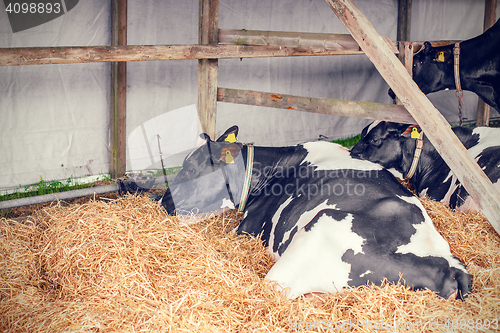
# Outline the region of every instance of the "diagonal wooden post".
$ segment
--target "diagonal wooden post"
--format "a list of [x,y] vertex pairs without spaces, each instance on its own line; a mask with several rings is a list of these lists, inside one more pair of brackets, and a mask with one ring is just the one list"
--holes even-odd
[[374,28],[363,14],[355,5],[352,0],[325,0],[343,23],[382,76],[402,102],[405,107],[418,123],[436,149],[467,190],[473,199],[494,228],[500,235],[500,194],[468,152],[453,132],[448,122],[426,97],[408,74],[404,66],[398,59],[386,41]]

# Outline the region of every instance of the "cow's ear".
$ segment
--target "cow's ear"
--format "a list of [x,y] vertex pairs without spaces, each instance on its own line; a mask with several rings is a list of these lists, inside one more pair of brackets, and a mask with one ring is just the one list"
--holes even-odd
[[424,54],[429,54],[433,48],[430,42],[429,41],[425,41],[423,45],[423,48]]
[[200,136],[200,138],[206,141],[211,141],[211,140],[210,136],[206,133],[201,133]]
[[399,136],[408,128],[409,124],[404,124],[391,122],[387,122],[387,131],[389,135],[392,135]]
[[443,63],[448,61],[450,59],[451,51],[449,50],[441,50],[437,51],[436,49],[436,52],[434,54],[434,58],[433,58],[435,61]]
[[216,141],[218,142],[222,142],[225,141],[231,143],[233,143],[237,141],[238,130],[238,126],[234,125],[225,131],[225,133],[219,137]]
[[410,137],[412,137],[412,132],[414,136],[415,134],[415,129],[417,134],[421,132],[420,127],[417,125],[411,125],[406,128],[406,129],[401,135],[401,136],[409,138]]
[[226,164],[232,164],[240,153],[243,146],[241,143],[231,143],[233,144],[226,145],[221,149],[219,161],[223,162]]

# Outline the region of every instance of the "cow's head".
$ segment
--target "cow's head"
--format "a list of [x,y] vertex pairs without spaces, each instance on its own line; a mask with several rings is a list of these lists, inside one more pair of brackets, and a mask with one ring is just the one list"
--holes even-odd
[[363,129],[360,140],[351,150],[351,155],[356,158],[368,160],[379,164],[386,168],[394,168],[399,169],[402,156],[402,149],[400,141],[403,136],[406,136],[405,132],[409,127],[409,125],[382,121],[380,122],[374,122]]
[[[426,94],[450,88],[455,88],[453,66],[454,61],[453,52],[453,45],[450,45],[438,47],[433,47],[427,40],[420,50],[413,56],[413,69],[412,71],[413,79],[424,94]],[[392,89],[389,89],[389,95],[394,99],[396,97]]]
[[241,195],[241,190],[245,169],[241,152],[243,145],[235,141],[239,127],[233,126],[215,141],[212,141],[208,134],[203,133],[201,136],[206,142],[187,156],[184,161],[181,170],[169,186],[159,203],[165,208],[170,215],[179,215],[215,211],[225,208],[235,208]]

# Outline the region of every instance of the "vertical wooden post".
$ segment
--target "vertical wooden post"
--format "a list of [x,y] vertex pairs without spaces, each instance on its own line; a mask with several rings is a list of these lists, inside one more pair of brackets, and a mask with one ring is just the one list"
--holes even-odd
[[[126,169],[126,66],[127,62],[111,62],[111,88],[110,123],[110,170],[111,178],[117,178],[125,175]],[[115,46],[127,44],[127,0],[112,0],[111,5],[112,20],[111,39],[111,45]]]
[[[413,45],[405,42],[410,40],[411,22],[411,16],[412,0],[398,0],[398,10],[397,33],[397,37],[399,53],[398,57],[405,67],[410,75],[412,77],[413,51]],[[402,103],[397,96],[394,104],[402,105]],[[411,50],[411,54],[407,53]]]
[[[203,131],[208,134],[213,138],[215,137],[217,102],[217,93],[218,59],[200,59],[198,65],[198,114]],[[200,0],[199,5],[199,44],[207,44],[214,45],[218,44],[219,1],[220,0]]]
[[[405,67],[406,70],[410,76],[411,78],[412,76],[413,60],[413,43],[408,41],[399,41],[398,44],[399,52],[398,56],[400,60]],[[399,105],[403,105],[403,104],[397,96],[396,98],[396,104]]]
[[[497,0],[485,0],[484,25],[483,30],[485,31],[491,27],[495,23],[496,19],[496,14]],[[483,101],[479,97],[478,103],[476,123],[476,126],[488,126],[489,124],[490,110],[490,106]]]
[[391,47],[374,28],[367,19],[351,0],[325,0],[336,14],[395,93],[402,100],[403,104],[420,126],[433,145],[470,194],[472,198],[495,229],[500,235],[500,194],[475,161],[468,153],[464,146],[453,132],[450,125],[442,115],[422,92],[411,78],[402,64],[395,56]]
[[397,34],[397,41],[410,41],[411,20],[411,16],[412,0],[398,0],[398,11]]

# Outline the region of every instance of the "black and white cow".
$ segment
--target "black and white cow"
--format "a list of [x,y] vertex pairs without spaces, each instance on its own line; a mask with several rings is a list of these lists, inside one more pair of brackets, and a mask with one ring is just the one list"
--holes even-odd
[[[448,243],[438,234],[420,202],[387,171],[377,164],[352,158],[348,150],[337,144],[319,141],[286,147],[255,147],[248,200],[242,220],[237,228],[237,233],[260,237],[277,261],[265,278],[278,282],[279,287],[288,288],[288,297],[293,298],[313,292],[335,292],[347,286],[360,286],[369,283],[380,284],[384,278],[392,282],[402,281],[416,289],[428,288],[442,296],[462,298],[470,292],[471,278],[462,263],[451,254]],[[205,133],[206,143],[188,156],[183,163],[183,168],[160,201],[170,215],[207,206],[214,209],[239,206],[241,185],[245,180],[245,168],[248,157],[247,146],[226,138],[236,136],[238,128],[233,126],[214,142]]]
[[[500,112],[500,19],[492,27],[479,36],[460,42],[459,66],[461,89],[474,92],[485,102]],[[425,94],[447,89],[456,89],[454,71],[454,44],[433,48],[429,42],[425,42],[422,48],[413,56],[413,79],[421,90]],[[395,99],[394,93],[390,89],[389,94]]]
[[[416,146],[416,139],[412,139],[409,129],[411,125],[386,122],[375,122],[363,129],[360,140],[351,150],[351,156],[377,163],[390,170],[396,177],[403,178],[407,176],[414,157]],[[423,147],[416,171],[410,180],[419,196],[427,196],[434,200],[443,202],[453,208],[461,210],[478,210],[477,206],[424,134]],[[476,160],[485,173],[500,191],[500,129],[485,127],[454,127],[453,131],[468,150],[469,154]]]

